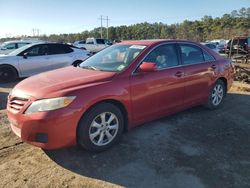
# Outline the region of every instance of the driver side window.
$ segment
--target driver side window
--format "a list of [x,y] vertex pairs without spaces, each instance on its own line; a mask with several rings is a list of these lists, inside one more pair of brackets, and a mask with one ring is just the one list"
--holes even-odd
[[46,45],[39,45],[32,47],[28,50],[25,52],[29,55],[27,56],[39,56],[48,55],[48,46]]
[[150,53],[144,60],[144,62],[151,62],[155,63],[159,71],[160,70],[166,68],[178,66],[178,58],[175,44],[166,44],[158,47],[151,52]]

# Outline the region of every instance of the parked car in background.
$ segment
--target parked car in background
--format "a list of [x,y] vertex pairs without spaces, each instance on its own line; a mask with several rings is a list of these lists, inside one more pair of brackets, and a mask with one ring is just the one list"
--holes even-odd
[[221,45],[219,44],[224,45],[227,43],[227,40],[223,39],[215,39],[207,42],[215,44],[217,45]]
[[105,39],[95,38],[87,38],[86,41],[77,41],[74,43],[74,47],[75,46],[79,48],[83,48],[92,53],[96,53],[109,46],[112,44],[109,40]]
[[33,42],[29,41],[9,41],[7,42],[3,42],[5,43],[1,44],[0,49],[0,54],[8,54],[13,51],[19,48],[28,44],[30,44]]
[[84,40],[80,40],[82,41],[75,41],[73,44],[73,46],[75,46],[79,48],[87,50],[86,49],[84,45],[86,44],[86,41]]
[[240,36],[236,37],[232,38],[234,39],[229,40],[225,47],[225,53],[229,54],[230,52],[231,46],[232,44],[232,49],[231,51],[232,55],[237,54],[243,55],[248,54],[249,54],[250,50],[250,37],[248,36]]
[[218,53],[220,52],[220,50],[216,44],[212,43],[200,43],[203,45],[209,48]]
[[225,53],[225,44],[219,44],[218,43],[217,48],[220,54],[221,53]]
[[19,77],[26,77],[43,72],[63,67],[71,65],[76,65],[88,58],[90,54],[85,50],[79,49],[75,47],[69,45],[56,43],[48,43],[44,42],[40,43],[31,44],[24,46],[14,51],[7,55],[0,56],[0,81],[4,82],[12,81]]
[[124,131],[144,123],[194,106],[203,104],[212,109],[219,107],[223,100],[233,81],[233,68],[230,61],[205,46],[193,42],[180,40],[148,40],[144,41],[124,41],[103,50],[86,60],[77,67],[68,67],[37,75],[24,80],[15,86],[8,98],[7,111],[12,131],[24,141],[36,146],[48,149],[54,149],[69,146],[77,143],[84,148],[94,151],[102,151],[107,149],[117,142]]

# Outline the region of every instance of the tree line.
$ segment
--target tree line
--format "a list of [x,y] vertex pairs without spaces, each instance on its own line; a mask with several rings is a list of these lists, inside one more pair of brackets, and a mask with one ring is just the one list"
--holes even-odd
[[[125,40],[156,39],[163,39],[167,38],[172,39],[186,39],[200,42],[215,39],[229,39],[234,36],[245,35],[250,35],[250,7],[246,8],[242,8],[239,10],[234,10],[229,14],[225,14],[221,17],[214,18],[210,16],[204,16],[201,20],[197,20],[193,21],[186,20],[181,23],[173,24],[168,25],[160,22],[155,23],[151,23],[145,22],[127,26],[125,25],[113,27],[109,27],[109,39],[114,40]],[[80,33],[70,34],[53,34],[48,36],[46,35],[39,36],[40,40],[67,43],[72,43],[75,41],[84,40],[89,37],[100,38],[100,28],[96,28],[90,31],[84,31]],[[16,38],[1,38],[0,43],[8,40],[18,39]],[[106,28],[103,28],[103,32],[106,33]]]

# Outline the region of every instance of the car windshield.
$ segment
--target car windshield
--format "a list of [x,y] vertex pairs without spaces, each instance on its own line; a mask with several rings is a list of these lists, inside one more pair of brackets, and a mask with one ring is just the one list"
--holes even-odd
[[9,55],[14,56],[15,56],[27,49],[33,45],[31,44],[27,45],[26,45],[15,50],[10,53],[9,54]]
[[135,58],[142,52],[142,50],[146,48],[146,46],[140,45],[124,45],[120,44],[118,45],[114,45],[103,50],[91,57],[86,60],[82,63],[81,62],[80,67],[88,69],[98,70],[105,71],[116,72],[120,72],[130,65]]

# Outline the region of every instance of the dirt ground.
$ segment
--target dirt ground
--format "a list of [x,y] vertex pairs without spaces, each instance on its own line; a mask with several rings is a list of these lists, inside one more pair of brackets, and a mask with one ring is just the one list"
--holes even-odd
[[19,138],[11,132],[6,115],[6,98],[10,89],[17,83],[5,84],[0,84],[0,187],[116,187],[120,186],[129,187],[139,187],[202,188],[209,187],[213,188],[236,187],[250,187],[250,86],[235,82],[233,87],[227,96],[221,108],[211,111],[203,107],[196,107],[174,115],[145,124],[123,135],[121,142],[109,150],[98,154],[90,153],[75,146],[70,148],[50,151],[45,151],[22,142]]

